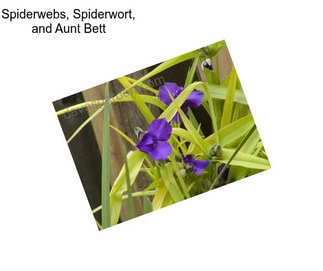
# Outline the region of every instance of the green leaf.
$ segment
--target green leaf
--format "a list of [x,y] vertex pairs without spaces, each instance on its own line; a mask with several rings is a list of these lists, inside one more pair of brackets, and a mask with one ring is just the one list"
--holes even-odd
[[[232,153],[228,153],[228,152],[225,154],[223,150],[222,158],[226,155],[228,156],[227,162],[226,160],[225,165],[220,172],[214,180],[209,189],[210,190],[214,188],[218,184],[221,177],[224,173],[230,164],[231,165],[234,160],[236,161],[240,159],[239,158],[238,156],[241,149],[244,145],[248,139],[254,132],[256,130],[256,126],[255,123],[252,127],[240,142],[237,147],[233,150],[232,149]],[[243,162],[246,162],[246,157],[243,157]],[[240,153],[240,156],[242,156],[242,153]]]
[[127,88],[123,91],[128,91],[129,89],[134,87],[138,85],[144,81],[147,80],[163,71],[175,65],[195,57],[198,56],[199,52],[199,50],[194,50],[196,51],[193,51],[165,61],[159,65],[153,70],[134,82]]
[[[218,54],[211,60],[213,60],[212,63],[213,66],[215,66],[215,71],[214,70],[215,76],[216,81],[215,79],[216,84],[220,84],[220,73],[219,56]],[[215,61],[215,65],[214,64]]]
[[[228,88],[217,85],[208,84],[208,88],[210,92],[211,98],[225,100],[227,94]],[[246,98],[242,89],[235,89],[234,102],[236,102],[242,104],[248,105]]]
[[165,197],[168,191],[166,186],[165,186],[164,182],[161,182],[159,186],[152,202],[152,206],[154,211],[157,210],[161,208]]
[[160,171],[162,179],[174,202],[178,202],[184,200],[184,197],[178,186],[176,181],[173,175],[171,162],[166,164],[166,165],[160,167]]
[[[211,146],[206,142],[203,139],[200,135],[198,131],[192,124],[187,117],[183,111],[179,107],[177,108],[184,125],[191,136],[194,144],[198,146],[202,151],[205,155],[208,155],[208,152]],[[172,103],[176,105],[176,101],[175,101]]]
[[143,213],[146,214],[152,211],[152,203],[149,199],[148,197],[144,196],[143,199]]
[[207,85],[205,85],[205,90],[206,96],[210,110],[210,116],[212,121],[213,131],[215,135],[217,141],[219,141],[218,127],[217,122],[218,122],[215,114],[218,110],[217,109],[216,101],[212,100],[209,90]]
[[124,88],[129,88],[129,92],[134,102],[137,106],[139,110],[148,123],[151,123],[155,118],[148,107],[134,88],[130,87],[130,83],[129,82],[125,77],[118,78],[118,80]]
[[[198,129],[199,125],[198,121],[197,121],[195,116],[191,108],[188,108],[188,114],[189,120],[190,120],[194,127],[194,128]],[[199,132],[201,136],[204,136],[203,132],[200,128]]]
[[[158,93],[159,91],[149,86],[144,83],[141,83],[141,82],[137,84],[137,86],[147,90],[151,92],[156,95],[158,95]],[[134,83],[138,80],[128,77],[124,77],[127,78],[130,83]]]
[[191,135],[188,131],[182,128],[173,128],[172,130],[172,134],[180,137],[192,143],[194,143],[194,140]]
[[[112,226],[113,225],[117,224],[120,214],[122,202],[122,193],[127,190],[126,177],[125,166],[123,166],[111,189],[110,196],[111,221]],[[133,184],[136,178],[139,173],[141,167],[146,156],[146,154],[138,150],[134,151],[130,151],[127,156],[127,160],[129,164],[129,168],[130,182],[131,186]]]
[[67,142],[67,144],[69,144],[81,130],[97,116],[104,110],[104,106],[102,106],[97,110],[82,123],[68,139]]
[[136,146],[136,143],[124,133],[116,127],[111,124],[109,126],[122,137],[133,146]]
[[[158,97],[148,95],[140,94],[140,95],[138,94],[141,100],[145,103],[153,104],[163,110],[165,110],[167,106],[163,103],[160,101]],[[134,98],[132,96],[128,95],[119,95],[119,94],[117,95],[111,99],[110,100],[112,104],[122,102],[134,102]]]
[[206,154],[207,154],[210,147],[202,138],[199,132],[193,125],[187,117],[180,107],[181,107],[183,103],[184,103],[191,92],[195,89],[198,84],[205,84],[201,82],[195,82],[182,91],[180,95],[175,99],[170,95],[171,99],[172,97],[172,102],[168,108],[161,114],[159,118],[165,118],[169,121],[173,118],[176,112],[178,112],[186,128],[191,135],[193,141],[192,142],[196,145]]
[[[253,153],[256,148],[257,145],[260,140],[260,138],[257,128],[254,133],[250,136],[242,148],[241,147],[241,152],[243,152],[249,154]],[[233,175],[234,175],[236,180],[242,179],[243,178],[248,174],[249,170],[250,169],[244,168],[239,168],[241,167],[237,168],[233,168],[230,170]],[[256,154],[255,154],[253,155],[258,155]]]
[[153,182],[148,185],[150,186],[147,186],[144,190],[144,191],[148,191],[156,188],[159,187],[162,181],[161,178],[155,178]]
[[127,196],[129,211],[129,218],[131,219],[135,217],[134,204],[133,198],[132,195],[132,187],[130,179],[130,174],[129,169],[128,160],[125,154],[124,153],[125,169],[126,182],[127,188]]
[[255,149],[257,144],[260,140],[260,136],[257,129],[256,129],[254,133],[250,136],[242,148],[241,147],[241,152],[250,153],[251,155]]
[[163,208],[172,204],[174,204],[174,200],[172,198],[171,194],[168,192],[170,191],[168,191],[165,196],[162,204],[162,208]]
[[221,128],[227,125],[231,122],[232,116],[233,107],[234,101],[235,91],[238,78],[235,69],[233,65],[232,69],[229,82],[228,89],[226,95],[223,111],[221,123]]
[[[270,165],[268,160],[266,159],[261,158],[251,154],[240,152],[238,152],[235,157],[231,162],[230,164],[232,165],[244,167],[254,169],[258,169],[265,170],[270,169]],[[231,149],[223,148],[223,150],[221,158],[218,162],[227,163],[230,158],[233,154],[235,150]]]
[[170,158],[172,167],[175,172],[181,186],[183,192],[186,198],[190,198],[189,192],[187,188],[184,180],[181,174],[177,163],[174,155],[172,155],[168,158]]
[[185,82],[184,87],[186,87],[192,83],[194,79],[195,74],[198,61],[198,59],[200,58],[196,57],[195,58],[191,67],[190,67],[188,72],[187,73]]
[[224,127],[219,130],[219,137],[220,143],[217,143],[216,140],[215,134],[213,134],[206,138],[205,141],[210,145],[212,145],[216,143],[222,146],[228,145],[234,142],[245,135],[251,128],[254,124],[253,116],[250,114],[246,116],[236,121],[235,121]]

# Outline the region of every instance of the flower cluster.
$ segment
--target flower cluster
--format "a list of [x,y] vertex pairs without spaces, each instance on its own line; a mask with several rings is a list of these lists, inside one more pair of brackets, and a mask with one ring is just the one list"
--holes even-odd
[[[149,126],[146,132],[140,131],[140,140],[136,146],[139,150],[152,156],[154,161],[164,160],[168,158],[172,151],[172,147],[168,141],[170,139],[172,132],[172,127],[165,118],[161,119],[155,119]],[[176,84],[177,83],[166,82],[163,86],[159,87],[159,98],[164,104],[169,105],[172,103],[172,99],[175,99],[184,89]],[[193,90],[184,103],[181,108],[186,115],[189,107],[195,108],[200,106],[204,97],[204,93],[197,90]],[[192,155],[188,155],[186,156],[182,156],[183,163],[193,168],[194,174],[201,174],[209,164],[209,161],[206,161],[194,159]],[[173,122],[180,122],[182,121],[178,113],[172,119]]]

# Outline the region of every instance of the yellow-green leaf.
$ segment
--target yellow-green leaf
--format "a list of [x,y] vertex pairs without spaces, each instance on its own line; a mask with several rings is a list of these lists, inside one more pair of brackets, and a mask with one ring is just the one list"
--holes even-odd
[[232,69],[229,81],[228,89],[226,94],[226,98],[224,104],[222,117],[221,124],[221,128],[227,125],[231,122],[233,106],[234,102],[235,91],[238,78],[234,67],[232,67]]
[[[117,224],[120,214],[122,202],[122,193],[127,190],[126,177],[125,166],[123,166],[111,189],[110,196],[111,223],[113,225]],[[127,160],[129,164],[129,174],[131,186],[133,184],[136,178],[139,173],[141,167],[146,156],[146,154],[138,150],[134,151],[130,151],[127,156]]]
[[162,179],[174,202],[178,202],[183,200],[185,198],[180,190],[178,185],[173,175],[171,162],[166,164],[166,165],[160,167],[160,171]]

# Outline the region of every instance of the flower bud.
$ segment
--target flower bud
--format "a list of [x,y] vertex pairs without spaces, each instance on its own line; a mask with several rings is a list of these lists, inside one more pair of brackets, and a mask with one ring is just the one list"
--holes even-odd
[[208,70],[213,70],[213,68],[212,64],[211,59],[207,58],[209,59],[204,60],[202,63],[202,67],[205,68],[210,69]]
[[214,144],[214,146],[213,144],[209,150],[209,156],[213,158],[213,157],[216,158],[220,158],[222,154],[222,147],[220,145]]

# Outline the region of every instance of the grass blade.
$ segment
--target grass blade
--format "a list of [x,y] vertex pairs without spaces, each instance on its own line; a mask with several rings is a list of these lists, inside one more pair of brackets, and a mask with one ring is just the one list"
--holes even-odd
[[[222,86],[209,84],[208,86],[210,93],[212,99],[216,99],[225,100],[228,90],[228,88]],[[237,89],[237,88],[235,89],[234,102],[246,105],[248,105],[245,95],[242,89]]]
[[110,127],[122,137],[133,146],[136,146],[136,143],[124,133],[121,131],[116,127],[110,124]]
[[209,90],[207,85],[205,85],[205,91],[208,102],[208,103],[210,110],[210,114],[212,122],[213,129],[214,135],[215,133],[216,142],[219,142],[219,138],[218,129],[217,119],[215,113],[216,112],[215,105],[217,103],[213,103],[214,100],[212,100]]
[[[59,116],[75,111],[79,110],[81,111],[82,109],[96,106],[103,105],[105,101],[106,100],[97,100],[93,101],[89,101],[65,108],[56,112],[56,115]],[[153,96],[141,94],[140,97],[145,103],[148,103],[156,106],[163,110],[167,107],[166,105],[161,102],[158,98]],[[122,102],[134,102],[133,98],[131,96],[127,95],[119,95],[119,94],[109,99],[109,103],[112,104]]]
[[[104,105],[104,112],[103,135],[102,158],[102,165],[101,188],[101,195],[102,213],[101,211],[102,227],[104,229],[110,227],[111,223],[110,214],[110,197],[109,199],[110,191],[110,163],[109,158],[110,154],[109,131],[109,106],[108,99]],[[105,97],[109,97],[109,87],[107,82],[105,92]]]
[[[120,214],[122,203],[122,195],[127,189],[125,164],[121,170],[113,185],[111,189],[110,196],[111,223],[111,225],[117,224]],[[127,156],[127,159],[129,167],[130,184],[132,185],[140,171],[144,160],[146,158],[146,154],[138,150],[134,151],[130,151]]]
[[228,89],[226,94],[226,98],[224,104],[222,117],[221,124],[221,128],[227,125],[231,122],[234,100],[236,86],[238,79],[237,74],[234,67],[232,67],[232,69],[229,82]]
[[184,197],[178,186],[176,181],[173,175],[172,170],[172,165],[169,163],[165,165],[160,167],[160,172],[164,183],[174,202],[178,202],[184,200]]
[[[254,123],[254,122],[253,118],[251,114],[248,115],[236,121],[231,123],[223,128],[219,130],[219,137],[220,145],[222,146],[229,145],[245,135],[251,128]],[[216,143],[216,139],[215,134],[212,134],[205,139],[205,140],[208,144],[212,145]]]
[[208,150],[209,152],[210,145],[205,142],[200,135],[199,132],[193,125],[189,120],[183,111],[177,106],[176,101],[175,99],[172,103],[176,106],[184,125],[191,136],[192,142],[193,143],[199,147],[205,155],[208,155]]
[[176,161],[174,156],[172,157],[170,157],[171,162],[173,170],[174,170],[177,177],[182,188],[182,190],[186,198],[190,198],[189,192],[187,188],[184,180],[181,174]]
[[152,211],[152,204],[148,197],[144,196],[143,199],[143,213],[146,214]]
[[[240,150],[239,153],[235,154],[235,158],[231,161],[231,165],[239,166],[247,168],[254,169],[265,170],[270,169],[270,164],[268,160],[257,156],[252,154],[244,153]],[[223,152],[221,157],[218,161],[227,164],[231,157],[235,152],[235,149],[231,149],[223,148]]]
[[166,195],[168,191],[166,186],[165,186],[164,182],[161,182],[158,187],[157,191],[152,202],[152,207],[154,211],[159,209],[161,208]]
[[[147,90],[151,92],[157,96],[159,92],[159,91],[149,86],[144,83],[141,83],[141,82],[137,84],[137,86]],[[138,80],[128,77],[124,77],[127,78],[130,83],[134,83]]]
[[[145,103],[148,103],[156,106],[163,110],[167,107],[166,105],[161,102],[158,98],[158,97],[147,95],[141,94],[139,95],[138,93],[139,98]],[[128,95],[117,95],[109,100],[111,104],[122,102],[135,102],[134,98],[132,96]]]
[[190,67],[188,72],[186,78],[185,82],[184,87],[185,88],[192,83],[194,78],[197,66],[197,65],[199,58],[200,57],[195,57],[194,61],[193,62],[191,67]]
[[130,180],[130,176],[128,162],[127,156],[126,156],[124,152],[125,170],[125,172],[127,188],[127,196],[129,211],[129,218],[131,219],[135,217],[134,204],[133,198],[132,195],[132,188]]
[[69,138],[67,141],[67,144],[69,144],[72,140],[87,124],[91,122],[92,118],[93,119],[100,113],[104,110],[104,106],[102,106],[81,124]]

